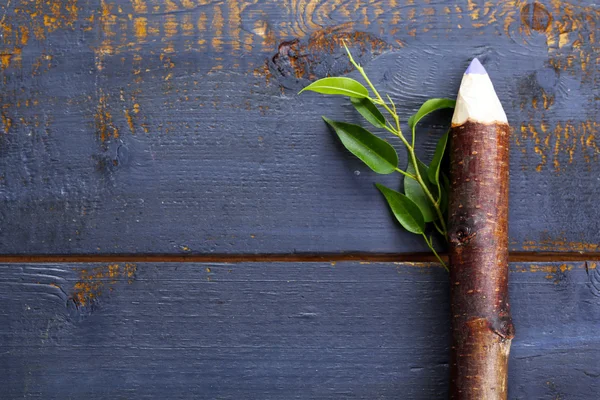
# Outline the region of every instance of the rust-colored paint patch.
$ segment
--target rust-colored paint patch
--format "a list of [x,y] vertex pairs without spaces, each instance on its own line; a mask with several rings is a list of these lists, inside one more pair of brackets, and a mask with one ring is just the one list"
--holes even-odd
[[[549,127],[547,123],[543,122],[538,125],[530,123],[522,123],[519,130],[513,134],[513,140],[528,160],[536,157],[539,161],[535,169],[539,172],[546,168],[551,168],[558,173],[564,170],[567,165],[573,164],[579,160],[575,157],[575,153],[581,153],[585,163],[597,162],[600,154],[600,148],[597,141],[598,122],[589,120],[580,122],[572,121],[558,122],[553,128]],[[525,142],[534,142],[533,150],[535,154],[529,154]],[[531,163],[528,162],[521,167],[528,168]]]
[[143,0],[131,0],[132,6],[135,12],[139,14],[144,14],[148,12],[147,3]]
[[[317,74],[318,66],[328,58],[337,52],[342,53],[344,43],[347,43],[358,57],[364,56],[368,54],[375,56],[393,48],[388,43],[369,33],[353,31],[351,23],[328,28],[314,32],[306,42],[298,39],[283,42],[279,45],[277,53],[267,63],[267,80],[273,75],[286,77],[292,76],[298,79],[302,78],[312,80],[322,77]],[[353,68],[348,61],[343,70],[330,72],[334,75],[350,72]],[[254,73],[261,73],[260,69],[256,69]]]
[[15,47],[8,49],[3,49],[5,50],[0,49],[0,71],[7,69],[12,64],[18,64],[20,67],[21,55],[22,51],[20,47]]
[[559,284],[563,279],[564,275],[567,271],[571,271],[576,266],[573,264],[568,264],[564,263],[559,265],[554,264],[546,265],[530,264],[518,265],[514,266],[511,270],[512,272],[523,273],[525,272],[530,273],[540,273],[545,274],[545,278],[551,281],[555,284]]
[[96,57],[96,67],[100,72],[103,68],[104,57],[115,54],[115,49],[112,42],[113,39],[116,35],[114,28],[117,22],[117,17],[113,12],[114,5],[106,2],[105,0],[101,0],[100,4],[101,8],[100,15],[98,19],[103,38],[102,42],[98,48],[94,49]]
[[20,42],[21,46],[25,46],[28,44],[29,38],[29,28],[26,26],[21,26],[19,27],[21,36],[20,38]]
[[170,0],[164,0],[164,7],[165,11],[170,12],[177,12],[183,10],[178,7],[178,6],[174,1]]
[[41,72],[49,70],[52,66],[53,56],[49,54],[43,53],[38,57],[36,58],[32,65],[32,70],[31,72],[32,76],[40,75]]
[[5,134],[8,134],[10,129],[12,125],[12,120],[4,114],[4,112],[3,111],[0,115],[3,127],[3,130]]
[[79,13],[78,0],[15,0],[13,10],[6,9],[0,25],[2,29],[2,40],[5,45],[11,45],[18,46],[20,49],[28,45],[31,32],[39,40],[45,39],[48,34],[62,28],[74,28]]
[[73,300],[78,307],[83,307],[91,304],[106,290],[112,291],[119,282],[126,282],[129,284],[133,283],[137,268],[136,264],[127,263],[125,264],[111,264],[104,266],[97,267],[89,269],[82,269],[79,271],[80,275],[79,281],[75,283],[72,296]]
[[231,43],[233,52],[239,51],[241,42],[240,38],[241,26],[242,25],[241,10],[238,0],[230,0],[227,2],[229,10],[229,16],[228,20],[229,26],[229,30],[231,37]]
[[193,36],[195,27],[193,22],[192,21],[192,15],[186,14],[181,17],[181,25],[183,36]]
[[403,268],[407,267],[412,268],[416,268],[420,270],[426,269],[437,268],[443,268],[443,267],[440,263],[436,262],[424,262],[420,263],[416,262],[394,262],[393,264],[397,266],[397,268]]
[[165,17],[165,21],[163,26],[164,28],[164,33],[166,38],[171,38],[177,35],[178,33],[179,22],[175,15],[168,15]]
[[138,40],[139,41],[144,41],[146,38],[148,34],[147,29],[147,18],[145,17],[136,17],[134,20],[134,28],[135,36]]
[[[276,36],[274,31],[266,20],[257,20],[254,24],[253,33],[257,36],[262,39],[262,48],[266,51],[274,46],[276,42]],[[252,47],[250,42],[249,48],[251,51]]]
[[575,265],[569,264],[561,264],[559,265],[529,265],[528,268],[522,268],[522,270],[517,270],[517,272],[525,272],[542,273],[546,273],[545,278],[551,281],[555,284],[559,284],[564,278],[565,273],[573,269]]
[[539,2],[535,1],[522,7],[520,13],[522,23],[527,26],[534,30],[544,32],[548,29],[552,21],[552,17],[544,5]]
[[118,138],[119,134],[117,127],[113,124],[112,116],[108,109],[108,103],[107,105],[108,96],[104,95],[101,90],[96,110],[95,119],[96,132],[100,139],[103,143],[112,138]]
[[130,112],[126,109],[124,112],[126,120],[130,130],[134,135],[135,133],[135,129],[133,121],[133,118]]
[[219,52],[223,51],[223,36],[224,20],[222,11],[220,6],[215,5],[213,9],[213,19],[210,26],[214,29],[214,35],[211,42],[212,47],[214,51]]
[[541,251],[564,252],[570,251],[583,252],[595,252],[600,249],[600,245],[593,243],[589,243],[570,241],[565,238],[549,238],[538,242],[534,241],[525,241],[522,246],[523,249],[527,251]]
[[[537,273],[546,273],[548,274],[552,273],[556,273],[559,269],[559,267],[555,265],[546,265],[528,264],[523,265],[518,265],[513,268],[513,271],[522,273],[526,272]],[[564,268],[564,270],[571,269],[574,267],[564,264],[560,266],[561,270]]]
[[10,65],[11,60],[12,56],[12,53],[8,53],[4,52],[0,54],[0,63],[1,69],[5,69],[9,67]]

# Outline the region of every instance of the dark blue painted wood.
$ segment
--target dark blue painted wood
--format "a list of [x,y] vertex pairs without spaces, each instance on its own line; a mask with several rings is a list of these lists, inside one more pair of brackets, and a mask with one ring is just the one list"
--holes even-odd
[[[597,251],[598,241],[596,193],[598,172],[597,117],[598,113],[597,34],[600,11],[593,1],[539,2],[429,1],[260,1],[54,0],[39,2],[13,0],[0,5],[1,32],[0,47],[0,254],[184,253],[411,252],[427,250],[419,238],[403,233],[393,221],[372,182],[399,185],[398,177],[377,177],[343,150],[320,120],[321,115],[353,121],[359,119],[346,101],[309,94],[297,97],[296,92],[314,79],[330,74],[355,77],[340,47],[341,39],[347,40],[377,85],[396,100],[405,119],[429,96],[454,96],[466,64],[474,56],[480,57],[492,76],[513,127],[510,217],[511,250]],[[439,115],[425,123],[419,136],[421,153],[427,162],[446,121]]]
[[[140,399],[444,399],[447,387],[449,331],[448,288],[447,274],[439,267],[421,264],[363,263],[344,262],[333,265],[326,263],[171,264],[90,265],[18,264],[0,265],[0,398],[77,399],[135,398]],[[600,390],[600,342],[597,335],[600,316],[600,274],[594,263],[512,264],[510,278],[512,307],[517,331],[510,358],[510,399],[546,399],[595,400]]]

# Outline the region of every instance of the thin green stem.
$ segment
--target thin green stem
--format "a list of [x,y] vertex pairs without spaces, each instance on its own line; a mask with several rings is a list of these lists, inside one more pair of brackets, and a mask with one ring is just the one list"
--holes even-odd
[[387,126],[387,125],[383,127],[385,129],[396,136],[400,138],[406,146],[409,146],[408,142],[406,140],[401,133],[400,133],[395,129],[391,126]]
[[439,178],[438,177],[437,184],[437,192],[439,196],[435,204],[436,206],[440,206],[441,204],[442,197],[441,194],[441,187],[439,182]]
[[392,108],[394,112],[394,114],[397,114],[397,112],[395,104],[391,98],[387,93],[386,95],[389,101],[392,106]]
[[[387,112],[396,120],[397,126],[398,137],[403,137],[401,131],[398,117],[395,111],[391,109],[385,102],[382,97],[379,93],[366,74],[364,70],[353,58],[351,53],[347,47],[344,42],[344,46],[348,55],[349,59],[352,64],[359,72],[365,81],[377,98],[376,101],[372,101],[384,107]],[[393,107],[395,108],[395,104]]]
[[372,91],[376,96],[381,105],[385,107],[389,110],[386,105],[381,96],[370,80],[366,74],[364,70],[359,64],[355,62],[348,48],[346,46],[346,50],[348,54],[350,61],[353,65],[359,72]]
[[434,248],[432,242],[433,241],[430,241],[424,233],[422,235],[426,243],[435,256],[444,268],[449,272],[448,266],[446,264],[442,259]]
[[415,176],[406,172],[407,171],[404,171],[398,168],[395,169],[395,170],[400,173],[406,176],[407,177],[414,179],[415,179]]
[[[408,143],[404,138],[404,137],[401,132],[401,130],[399,118],[396,113],[393,113],[392,115],[396,123],[396,128],[399,133],[401,136],[401,138],[407,147],[408,147]],[[412,145],[411,148],[413,147]],[[389,112],[389,109],[388,110]]]
[[445,238],[446,238],[447,233],[443,230],[441,229],[437,223],[437,221],[433,221],[434,226],[439,233]]

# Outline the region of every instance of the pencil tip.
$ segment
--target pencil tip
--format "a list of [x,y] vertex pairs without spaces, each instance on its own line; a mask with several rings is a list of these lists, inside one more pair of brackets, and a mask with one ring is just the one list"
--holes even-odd
[[487,74],[486,70],[477,58],[474,58],[465,72],[465,74],[476,74],[483,75]]
[[465,72],[463,76],[457,99],[455,110],[452,121],[452,125],[456,126],[464,124],[468,120],[475,122],[486,124],[495,123],[507,123],[507,118],[490,78],[486,71],[477,58],[474,58]]

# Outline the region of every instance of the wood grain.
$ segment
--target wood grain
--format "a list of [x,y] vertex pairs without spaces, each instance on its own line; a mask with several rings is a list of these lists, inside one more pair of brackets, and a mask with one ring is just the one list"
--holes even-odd
[[[0,5],[0,254],[141,254],[386,253],[427,251],[421,240],[405,233],[393,222],[373,182],[398,186],[398,177],[377,177],[344,151],[328,131],[319,116],[358,122],[358,116],[345,100],[308,94],[297,97],[297,91],[314,79],[328,75],[354,76],[339,44],[345,39],[379,87],[392,95],[405,119],[429,96],[454,96],[466,64],[477,55],[491,74],[513,127],[510,216],[510,250],[522,252],[598,252],[597,176],[600,171],[598,139],[598,8],[593,1],[459,1],[454,3],[404,0],[364,1],[314,0],[203,1],[199,0],[11,0]],[[445,120],[441,115],[425,121],[419,136],[422,159],[428,162]]]
[[[158,263],[118,264],[0,264],[0,391],[2,398],[87,399],[125,398],[266,399],[438,399],[447,395],[450,323],[448,273],[433,264],[343,263],[285,263],[197,264]],[[518,330],[511,353],[509,399],[595,399],[600,389],[600,343],[597,333],[597,322],[600,318],[600,276],[595,263],[512,264],[510,271],[512,309]]]

